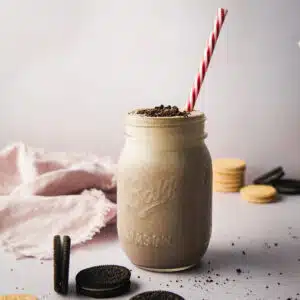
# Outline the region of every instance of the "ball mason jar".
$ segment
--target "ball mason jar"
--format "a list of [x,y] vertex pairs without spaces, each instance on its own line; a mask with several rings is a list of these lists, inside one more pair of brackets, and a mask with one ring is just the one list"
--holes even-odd
[[126,118],[125,130],[126,140],[119,159],[117,175],[117,224],[118,234],[121,246],[132,263],[141,268],[159,272],[168,272],[184,270],[198,264],[207,249],[211,234],[212,212],[212,166],[210,154],[204,142],[206,135],[204,130],[205,118],[204,114],[194,110],[189,117],[148,117],[137,114],[128,114]]

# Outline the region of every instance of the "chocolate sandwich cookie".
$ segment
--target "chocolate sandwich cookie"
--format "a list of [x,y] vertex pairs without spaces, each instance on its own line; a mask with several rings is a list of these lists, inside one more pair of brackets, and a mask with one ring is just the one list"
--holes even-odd
[[69,270],[70,256],[70,252],[71,240],[69,236],[63,236],[63,243],[61,242],[61,238],[59,235],[55,235],[53,240],[53,244],[54,250],[53,248],[54,271],[54,289],[57,293],[65,295],[68,293]]
[[121,295],[127,292],[130,288],[130,281],[131,273],[126,267],[115,265],[104,265],[100,266],[97,266],[85,269],[79,272],[76,276],[76,287],[77,293],[86,296],[94,298],[101,298],[116,297]]
[[283,168],[280,166],[279,166],[261,175],[253,180],[253,183],[256,184],[269,184],[276,180],[280,179],[281,178],[285,175]]
[[272,181],[272,184],[280,194],[299,195],[300,193],[300,182],[299,180],[289,179],[280,179]]
[[150,291],[144,292],[130,298],[130,300],[184,300],[184,298],[174,293],[167,291],[163,291],[157,290],[159,291]]

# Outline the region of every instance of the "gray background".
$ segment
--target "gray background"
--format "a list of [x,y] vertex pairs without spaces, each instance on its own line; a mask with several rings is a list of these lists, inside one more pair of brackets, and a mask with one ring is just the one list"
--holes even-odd
[[126,112],[136,107],[151,106],[163,103],[183,106],[187,98],[219,5],[228,8],[229,13],[210,66],[197,106],[207,114],[208,145],[213,157],[224,156],[236,156],[246,159],[249,166],[249,176],[279,164],[284,165],[290,175],[300,177],[300,50],[297,44],[300,38],[300,0],[258,0],[252,1],[230,0],[225,1],[207,0],[126,0],[63,0],[0,0],[0,146],[19,139],[33,146],[45,147],[50,150],[91,151],[117,158],[123,143],[123,117]]

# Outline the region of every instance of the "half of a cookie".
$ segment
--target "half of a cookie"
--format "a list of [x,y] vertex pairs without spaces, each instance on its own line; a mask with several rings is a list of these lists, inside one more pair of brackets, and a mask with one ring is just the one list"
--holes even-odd
[[55,235],[53,239],[53,257],[54,277],[54,288],[55,292],[60,293],[61,293],[61,251],[62,253],[61,239],[59,235]]
[[64,236],[63,239],[62,251],[61,258],[62,263],[61,276],[61,293],[65,295],[68,294],[69,273],[70,257],[70,252],[71,240],[69,236]]

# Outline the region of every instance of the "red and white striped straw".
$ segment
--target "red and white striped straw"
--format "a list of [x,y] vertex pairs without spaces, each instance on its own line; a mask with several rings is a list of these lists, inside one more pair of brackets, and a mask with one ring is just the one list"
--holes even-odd
[[197,99],[207,71],[214,49],[222,27],[224,23],[228,10],[223,8],[219,8],[216,19],[215,18],[214,28],[210,35],[207,45],[205,50],[203,59],[200,65],[200,68],[197,74],[186,105],[186,111],[192,111],[194,108]]

